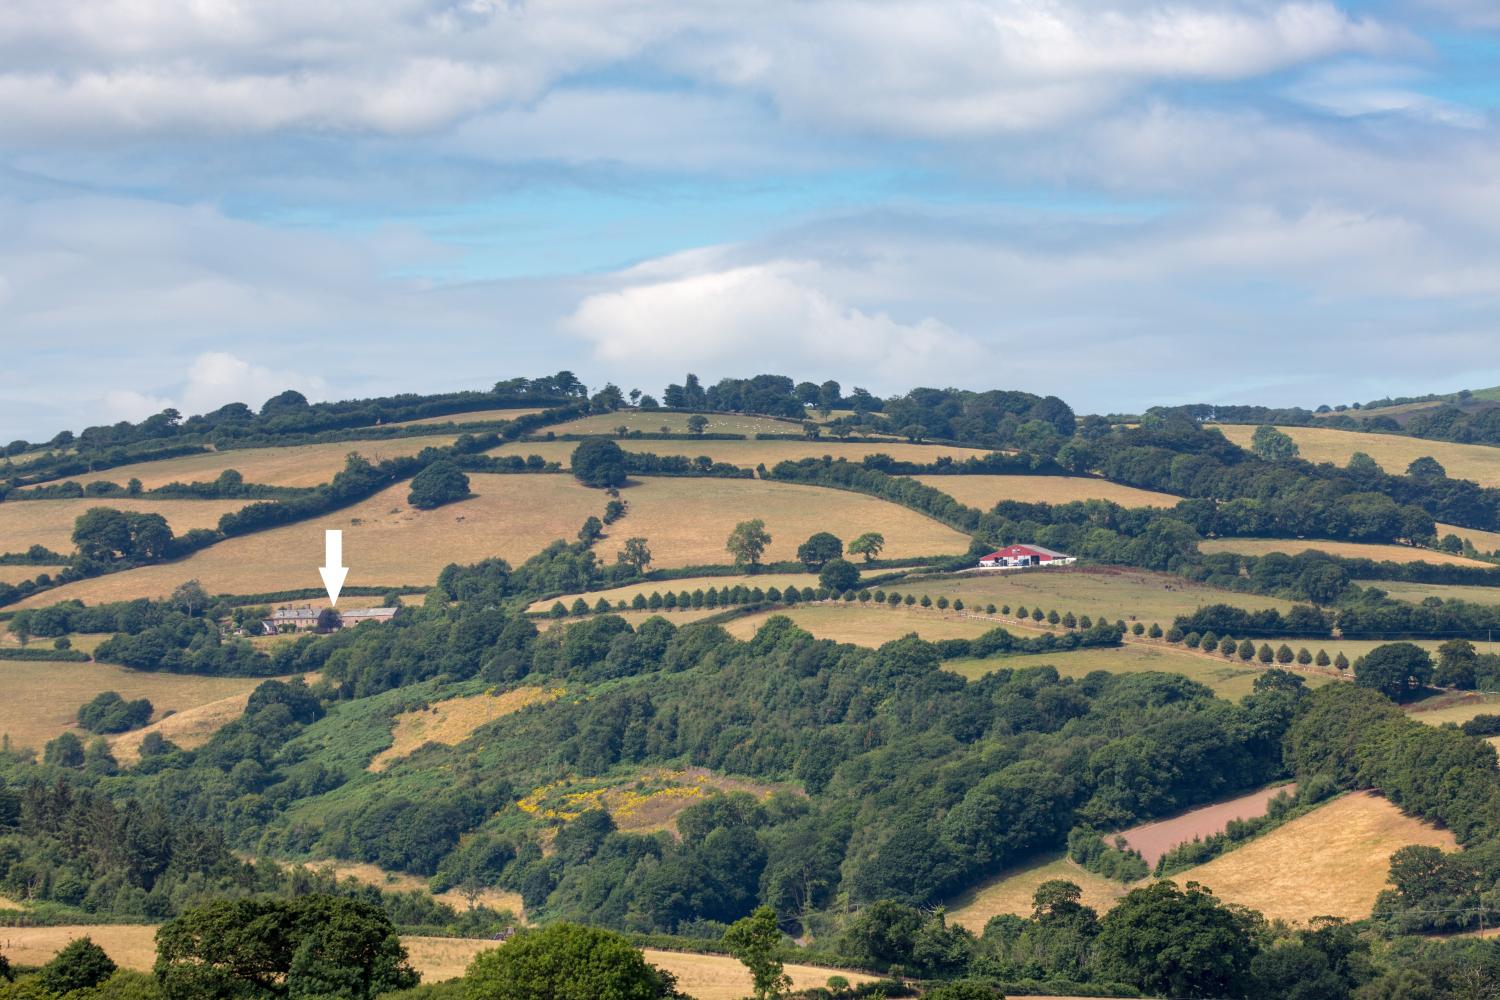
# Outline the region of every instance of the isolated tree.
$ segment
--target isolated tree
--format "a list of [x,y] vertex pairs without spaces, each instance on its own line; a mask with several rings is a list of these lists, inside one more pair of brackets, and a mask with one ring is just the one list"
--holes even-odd
[[1256,429],[1252,437],[1251,449],[1254,454],[1269,461],[1281,461],[1298,457],[1298,446],[1290,436],[1270,425],[1262,425]]
[[700,414],[692,414],[687,418],[686,423],[687,428],[692,435],[699,436],[704,433],[709,423],[708,418]]
[[471,496],[470,480],[452,461],[442,459],[428,465],[412,479],[407,503],[414,508],[427,510]]
[[1407,700],[1433,677],[1433,665],[1430,653],[1411,642],[1396,642],[1379,646],[1357,660],[1354,666],[1354,682],[1356,686],[1377,690],[1398,703]]
[[766,532],[764,521],[758,518],[738,523],[727,540],[726,547],[737,565],[754,567],[758,565],[765,550],[772,541],[772,537]]
[[841,558],[835,558],[825,564],[819,574],[819,585],[836,594],[852,590],[858,586],[860,575],[858,568],[853,564]]
[[791,988],[792,983],[777,955],[781,940],[775,912],[770,906],[760,906],[750,915],[735,922],[724,934],[723,943],[730,953],[744,964],[751,974],[754,1000],[775,1000]]
[[1412,461],[1406,471],[1406,475],[1420,480],[1429,481],[1446,478],[1446,470],[1437,460],[1428,456],[1422,456]]
[[622,548],[617,555],[617,562],[632,568],[635,573],[640,574],[644,573],[652,561],[652,554],[648,546],[647,539],[642,537],[633,537],[626,540]]
[[576,447],[571,458],[571,468],[574,475],[584,485],[599,488],[619,487],[625,484],[627,476],[625,454],[618,444],[608,438],[587,438]]
[[673,976],[648,964],[638,949],[625,938],[608,930],[557,922],[540,929],[523,929],[501,947],[480,952],[469,965],[458,996],[467,1000],[661,1000],[680,997]]
[[169,599],[170,603],[190,616],[195,616],[209,605],[209,596],[197,579],[191,579],[177,586],[172,592]]
[[844,548],[841,539],[831,533],[824,531],[813,534],[797,548],[797,558],[811,570],[815,571],[831,560],[840,558],[843,554]]
[[867,532],[860,535],[850,542],[847,548],[848,554],[863,556],[866,562],[871,562],[878,558],[886,541],[880,532]]

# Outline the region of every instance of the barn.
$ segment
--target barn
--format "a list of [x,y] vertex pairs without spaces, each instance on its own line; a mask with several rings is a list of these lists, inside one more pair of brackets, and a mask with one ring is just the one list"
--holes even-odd
[[979,560],[979,566],[987,568],[1016,568],[1056,566],[1074,564],[1076,558],[1038,545],[1018,545],[1009,546],[986,555]]

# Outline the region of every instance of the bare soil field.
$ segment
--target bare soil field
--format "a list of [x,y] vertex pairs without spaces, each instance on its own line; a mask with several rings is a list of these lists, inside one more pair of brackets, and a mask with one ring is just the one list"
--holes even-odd
[[147,490],[173,482],[213,481],[226,469],[238,470],[247,482],[281,486],[310,487],[326,483],[344,467],[347,454],[355,452],[372,462],[416,454],[425,448],[448,446],[456,439],[454,433],[383,440],[360,440],[280,447],[225,450],[130,465],[69,478],[84,482],[100,480],[125,484],[132,478],[139,478]]
[[[871,454],[882,453],[899,460],[928,463],[946,455],[957,461],[989,454],[986,450],[942,445],[914,444],[898,441],[870,443],[845,443],[834,440],[669,440],[625,439],[617,442],[625,451],[690,457],[709,456],[715,460],[751,469],[762,463],[770,468],[780,461],[824,456],[856,462]],[[488,453],[499,455],[537,455],[568,468],[578,441],[520,441],[506,444]]]
[[[1400,435],[1368,433],[1320,427],[1281,427],[1298,445],[1301,457],[1312,462],[1330,462],[1343,467],[1354,452],[1365,452],[1389,474],[1404,474],[1411,462],[1420,457],[1432,457],[1442,464],[1450,477],[1468,479],[1489,486],[1500,485],[1500,448],[1426,440]],[[1248,448],[1256,427],[1247,425],[1215,425],[1234,443]]]
[[1417,844],[1452,850],[1457,846],[1452,834],[1404,814],[1394,805],[1373,792],[1356,792],[1340,797],[1220,857],[1172,877],[1180,885],[1194,880],[1210,888],[1221,899],[1258,909],[1268,917],[1301,923],[1321,914],[1356,919],[1368,916],[1379,892],[1387,886],[1389,856],[1401,847]]
[[1491,564],[1434,550],[1394,544],[1375,544],[1316,539],[1226,538],[1204,540],[1199,546],[1203,553],[1228,552],[1257,556],[1278,552],[1293,555],[1306,551],[1318,551],[1345,558],[1368,559],[1378,562],[1410,563],[1423,562],[1440,565],[1456,565],[1489,568]]
[[1091,477],[1037,476],[1029,475],[924,475],[911,478],[945,493],[967,506],[987,511],[1003,500],[1055,504],[1094,499],[1107,500],[1125,507],[1174,507],[1182,498],[1168,494],[1134,488]]
[[545,408],[539,407],[483,410],[437,416],[393,423],[382,426],[396,427],[475,423],[513,420],[523,416],[544,412]]
[[1154,866],[1161,857],[1178,845],[1223,832],[1231,820],[1258,818],[1266,814],[1270,801],[1283,792],[1294,794],[1297,786],[1292,783],[1266,788],[1226,801],[1199,807],[1177,816],[1136,826],[1105,838],[1113,843],[1116,836],[1123,838],[1129,847],[1139,852],[1148,864]]
[[691,592],[701,589],[739,586],[783,589],[788,586],[818,588],[818,576],[812,573],[766,573],[751,575],[698,577],[652,581],[585,593],[571,594],[548,600],[537,601],[527,609],[531,612],[546,612],[557,599],[569,607],[580,596],[592,606],[602,597],[613,604],[623,599],[628,604],[638,593],[648,597],[653,592],[664,594],[670,591],[674,593]]
[[563,693],[561,688],[548,689],[527,686],[496,694],[488,693],[448,699],[434,703],[425,709],[403,713],[396,717],[392,735],[392,745],[374,757],[368,766],[369,770],[379,772],[429,742],[452,746],[461,743],[482,725],[531,705],[554,700]]
[[[34,544],[40,544],[55,552],[66,555],[75,551],[72,534],[77,518],[92,508],[103,507],[134,513],[159,513],[165,518],[176,535],[196,528],[215,529],[222,515],[243,508],[246,500],[181,500],[106,498],[102,497],[60,500],[15,501],[0,504],[0,552],[23,552]],[[5,570],[29,571],[23,579],[36,577],[42,568],[6,566]]]
[[135,671],[107,664],[0,660],[0,689],[7,695],[0,702],[0,733],[8,734],[14,744],[40,749],[45,742],[74,726],[77,708],[100,693],[113,690],[126,699],[149,698],[159,720],[166,711],[181,712],[238,695],[247,696],[264,678],[208,677]]
[[918,578],[892,585],[900,591],[962,599],[970,609],[988,605],[1051,609],[1082,615],[1169,625],[1176,616],[1190,613],[1207,604],[1222,603],[1253,610],[1268,608],[1289,609],[1292,603],[1281,599],[1212,588],[1172,575],[1125,568],[1092,566],[1014,571],[976,571],[936,577]]

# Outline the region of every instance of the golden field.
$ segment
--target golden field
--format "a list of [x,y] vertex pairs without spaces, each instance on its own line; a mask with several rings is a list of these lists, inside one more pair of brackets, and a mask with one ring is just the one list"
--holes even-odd
[[513,420],[523,416],[544,412],[544,407],[528,407],[524,408],[482,410],[451,414],[391,423],[383,426],[396,427],[475,423]]
[[[65,556],[75,550],[72,534],[77,518],[92,508],[105,507],[132,513],[159,513],[165,518],[175,534],[180,535],[192,529],[215,529],[223,514],[242,509],[248,501],[240,500],[186,500],[107,498],[15,501],[0,504],[0,552],[23,552],[36,543]],[[26,578],[34,577],[43,568],[7,566],[3,569],[30,571]]]
[[1436,532],[1439,539],[1451,533],[1469,541],[1479,553],[1493,553],[1500,552],[1500,532],[1486,531],[1441,523],[1436,523]]
[[750,639],[774,614],[788,617],[798,626],[818,638],[874,648],[913,633],[929,641],[958,638],[974,638],[1002,625],[1012,632],[1034,633],[1040,630],[937,610],[869,604],[834,602],[823,602],[759,613],[735,619],[725,626],[726,630],[740,639]]
[[[5,564],[0,564],[0,583],[16,584],[36,578],[40,574],[54,574],[63,567],[56,566]],[[71,540],[68,547],[71,548]]]
[[[1196,880],[1224,901],[1251,907],[1274,919],[1303,923],[1316,916],[1331,915],[1353,920],[1369,916],[1378,893],[1387,886],[1390,855],[1402,847],[1417,844],[1452,850],[1456,845],[1452,834],[1407,815],[1383,798],[1369,791],[1346,794],[1209,862],[1170,876],[1180,886]],[[1085,872],[1066,858],[1052,858],[1043,863],[1016,869],[957,899],[948,913],[957,922],[978,932],[990,917],[1001,913],[1030,914],[1032,893],[1045,879],[1064,878],[1083,887],[1085,903],[1106,912],[1131,886]]]
[[[668,440],[624,439],[617,442],[625,451],[689,457],[708,456],[714,460],[752,469],[763,463],[769,468],[782,461],[824,456],[856,462],[871,454],[882,453],[899,460],[928,463],[946,455],[957,461],[989,454],[986,450],[895,441],[872,443],[845,443],[834,440],[700,440],[686,439]],[[494,455],[537,455],[568,468],[578,441],[520,441],[505,444],[487,453]]]
[[461,743],[482,725],[531,705],[554,700],[563,693],[561,688],[520,687],[500,694],[485,693],[448,699],[434,703],[424,709],[405,712],[395,717],[391,746],[373,757],[367,770],[379,772],[429,742],[452,746]]
[[811,573],[767,573],[763,574],[683,578],[633,584],[591,592],[565,595],[559,598],[537,601],[527,609],[531,612],[545,612],[559,599],[568,607],[580,596],[592,606],[602,597],[614,604],[621,600],[629,603],[637,593],[648,596],[654,591],[664,595],[669,591],[676,593],[701,589],[743,586],[767,588],[771,587],[784,588],[791,585],[801,588],[810,586],[816,589],[818,585],[818,575]]
[[343,468],[347,454],[357,453],[373,463],[389,458],[413,455],[428,447],[450,446],[457,435],[447,434],[375,440],[359,440],[279,447],[238,449],[219,451],[135,464],[69,478],[86,483],[101,480],[125,484],[132,478],[139,478],[148,490],[173,482],[212,481],[228,468],[239,471],[246,482],[293,487],[312,487],[328,482]]
[[153,732],[185,750],[195,749],[207,743],[218,730],[243,715],[249,701],[250,691],[246,691],[176,712],[139,729],[108,737],[112,753],[121,766],[130,767],[140,759],[140,746],[146,735]]
[[[632,610],[609,612],[625,620],[633,628],[639,628],[641,624],[653,617],[662,617],[675,626],[680,627],[718,614],[724,609],[714,608],[701,608],[703,609],[645,610],[638,611]],[[537,618],[534,623],[541,632],[584,619],[570,616],[562,619],[547,617]]]
[[1021,475],[922,475],[911,478],[947,494],[964,505],[987,512],[1001,501],[1058,504],[1091,499],[1107,500],[1128,508],[1149,507],[1173,507],[1182,499],[1174,495],[1135,488],[1092,477]]
[[1319,539],[1221,538],[1204,540],[1199,546],[1203,553],[1226,552],[1257,556],[1275,552],[1293,555],[1306,551],[1317,551],[1344,558],[1367,559],[1379,562],[1411,563],[1420,562],[1442,565],[1456,565],[1488,568],[1491,564],[1438,551],[1403,545],[1362,543]]
[[248,695],[264,678],[208,677],[135,671],[107,664],[0,660],[0,688],[7,696],[0,700],[0,733],[9,735],[13,743],[38,748],[75,724],[77,708],[100,693],[113,690],[127,700],[146,698],[152,702],[158,720],[167,710],[180,712],[237,695]]
[[[1369,433],[1320,427],[1280,427],[1297,443],[1301,457],[1312,462],[1330,462],[1343,467],[1354,452],[1365,452],[1389,474],[1404,474],[1411,462],[1420,457],[1432,457],[1442,464],[1451,478],[1472,480],[1486,486],[1500,486],[1500,448],[1426,440],[1402,435]],[[1247,425],[1214,425],[1236,444],[1248,448],[1257,427]]]
[[[615,435],[619,426],[644,433],[658,433],[664,427],[671,433],[685,434],[689,432],[687,420],[695,414],[676,412],[644,411],[618,411],[613,413],[595,414],[543,428],[541,432],[580,435]],[[801,434],[802,421],[776,419],[771,417],[729,413],[702,413],[708,421],[705,434],[737,434],[749,437],[762,433],[779,434]],[[671,442],[654,442],[665,445]]]
[[1500,587],[1429,584],[1379,580],[1357,580],[1358,584],[1363,587],[1380,589],[1394,599],[1419,603],[1431,596],[1444,600],[1459,600],[1479,604],[1500,604]]

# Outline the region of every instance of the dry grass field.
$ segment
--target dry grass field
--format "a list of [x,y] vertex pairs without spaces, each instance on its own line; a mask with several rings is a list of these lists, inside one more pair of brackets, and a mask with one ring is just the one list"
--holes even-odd
[[513,420],[523,416],[544,412],[545,408],[537,407],[524,408],[480,410],[397,422],[383,426],[397,427],[476,423]]
[[[0,503],[0,552],[23,552],[32,545],[40,544],[55,552],[68,555],[75,550],[72,534],[77,518],[93,507],[104,507],[135,513],[160,513],[177,535],[196,528],[216,528],[223,514],[241,509],[247,502],[240,500],[177,500],[110,498],[83,498],[79,499],[32,501]],[[6,566],[6,570],[15,569],[29,571],[29,579],[41,571],[41,567],[22,567]]]
[[1424,562],[1433,564],[1471,566],[1486,568],[1491,564],[1438,551],[1393,544],[1373,544],[1316,539],[1226,538],[1204,540],[1199,546],[1203,553],[1228,552],[1257,556],[1278,552],[1293,555],[1306,551],[1318,551],[1345,558],[1368,559],[1379,562],[1409,563]]
[[[1346,465],[1350,456],[1356,452],[1366,453],[1389,474],[1403,474],[1412,461],[1420,457],[1432,457],[1442,464],[1450,477],[1473,480],[1483,485],[1500,486],[1500,448],[1426,440],[1400,435],[1367,433],[1319,427],[1284,427],[1280,428],[1297,442],[1301,457],[1312,462],[1331,462],[1340,466]],[[1257,427],[1245,425],[1217,425],[1230,441],[1247,448]]]
[[809,586],[818,588],[818,576],[811,573],[764,573],[766,574],[684,578],[634,584],[592,592],[566,595],[560,598],[537,601],[527,609],[532,612],[546,612],[557,599],[569,606],[580,596],[592,606],[602,597],[614,604],[622,599],[629,603],[637,593],[649,596],[653,592],[692,592],[699,589],[745,586],[767,588],[771,587],[784,588],[791,585],[801,588]]
[[1215,589],[1168,574],[1114,567],[1083,567],[1018,571],[976,571],[940,577],[916,578],[893,585],[898,591],[962,599],[970,609],[988,605],[1051,609],[1082,615],[1168,624],[1178,615],[1187,614],[1206,604],[1223,603],[1254,610],[1266,608],[1290,609],[1292,603],[1275,598]]
[[[755,614],[733,620],[725,626],[730,633],[742,639],[749,639],[774,615],[784,615],[815,637],[874,648],[913,633],[929,641],[957,638],[973,638],[1000,626],[1000,622],[917,608],[878,606],[870,604],[817,603]],[[1004,624],[1012,632],[1033,632],[1016,625]]]
[[167,710],[181,712],[238,695],[248,695],[263,679],[255,678],[210,677],[133,671],[107,664],[0,660],[0,688],[6,695],[0,702],[0,732],[9,735],[13,743],[38,748],[73,725],[78,707],[99,694],[113,689],[126,699],[149,698],[159,719]]
[[1480,604],[1500,604],[1500,587],[1491,587],[1411,583],[1396,581],[1370,580],[1355,581],[1361,586],[1378,588],[1394,599],[1418,603],[1433,596],[1443,600],[1458,600]]
[[1481,714],[1500,714],[1500,695],[1471,692],[1446,692],[1408,704],[1406,708],[1412,719],[1433,726],[1439,726],[1449,723],[1460,725]]
[[[543,428],[543,433],[549,431],[559,434],[592,435],[615,435],[619,426],[644,433],[658,433],[664,427],[671,433],[689,433],[689,413],[640,411],[621,411],[612,413],[596,414]],[[780,420],[769,417],[729,413],[702,413],[709,420],[704,432],[711,434],[737,434],[752,437],[758,433],[781,434],[801,434],[802,421]],[[669,442],[654,442],[661,445]]]
[[426,709],[407,712],[397,716],[392,733],[392,745],[371,759],[368,770],[379,772],[429,742],[454,746],[464,741],[480,726],[531,705],[554,700],[563,693],[561,688],[520,687],[500,694],[485,693],[435,702]]
[[[899,441],[871,443],[842,443],[835,440],[665,440],[627,439],[618,442],[625,451],[684,456],[691,458],[707,455],[717,461],[725,462],[744,468],[754,468],[763,462],[769,469],[781,461],[824,456],[856,462],[871,454],[882,453],[899,460],[928,463],[946,455],[958,460],[990,454],[985,450],[941,445],[915,444]],[[513,454],[525,456],[535,454],[568,468],[578,441],[521,441],[505,444],[488,453],[496,455]]]
[[[54,574],[63,567],[57,566],[29,565],[0,564],[0,583],[15,584],[32,579],[43,573]],[[67,546],[71,550],[71,540]]]
[[1255,908],[1270,918],[1302,922],[1327,914],[1352,920],[1369,916],[1377,894],[1387,886],[1389,856],[1401,847],[1417,844],[1452,850],[1457,846],[1452,834],[1406,815],[1385,799],[1369,791],[1344,795],[1218,858],[1172,877],[1180,885],[1194,880],[1208,887],[1221,899]]
[[[642,623],[652,617],[662,617],[674,625],[679,627],[718,614],[723,609],[713,608],[701,608],[703,609],[642,611],[611,611],[610,613],[619,616],[634,628],[639,628]],[[548,617],[536,619],[534,623],[539,630],[544,632],[556,627],[581,620],[570,616],[562,619],[555,619]]]
[[[766,562],[794,560],[797,546],[818,531],[832,531],[848,541],[864,531],[879,531],[887,539],[883,558],[898,559],[963,552],[968,547],[968,537],[924,516],[890,502],[849,492],[760,480],[676,478],[644,478],[620,491],[630,508],[626,517],[609,528],[609,536],[595,548],[602,560],[611,562],[628,537],[647,537],[657,569],[731,562],[724,543],[738,521],[761,518],[773,540],[763,557]],[[602,493],[587,491],[602,508]]]
[[717,793],[746,793],[765,800],[778,791],[803,794],[800,787],[790,784],[770,784],[717,773],[700,767],[682,769],[666,768],[642,769],[624,780],[605,778],[569,778],[533,789],[519,800],[518,806],[523,812],[551,821],[571,821],[586,811],[602,809],[608,812],[621,830],[638,833],[669,831],[675,834],[677,817],[687,808]]
[[84,482],[101,480],[125,484],[132,478],[139,478],[147,490],[172,482],[212,481],[227,469],[237,469],[247,482],[296,487],[310,487],[326,483],[343,468],[347,454],[355,451],[371,462],[415,454],[427,447],[439,447],[451,444],[456,435],[448,434],[380,440],[358,440],[283,447],[241,449],[192,455],[159,461],[134,464],[69,478]]
[[1500,532],[1494,532],[1468,528],[1449,524],[1437,523],[1436,528],[1438,537],[1442,538],[1450,533],[1468,541],[1481,553],[1493,553],[1500,552]]
[[[155,925],[71,925],[67,926],[0,928],[0,950],[16,965],[41,966],[72,941],[88,936],[122,967],[149,972],[155,960]],[[647,948],[643,953],[649,962],[676,975],[680,989],[698,1000],[738,1000],[751,992],[750,974],[738,960],[728,956],[661,951]],[[476,954],[498,945],[491,940],[408,936],[403,938],[410,960],[427,984],[462,976]],[[797,990],[824,985],[830,976],[837,974],[856,984],[871,981],[874,977],[844,970],[789,964],[785,967]]]
[[[130,767],[140,760],[140,744],[148,733],[155,732],[185,750],[195,749],[205,744],[219,730],[242,715],[249,701],[250,689],[240,693],[175,712],[156,721],[140,729],[108,737],[112,753],[121,766]],[[318,674],[302,675],[309,685],[318,680]]]
[[[441,893],[432,893],[427,879],[407,873],[391,872],[372,864],[343,861],[311,861],[302,864],[309,869],[330,871],[340,879],[350,878],[360,883],[376,887],[389,892],[422,892],[462,913],[468,909],[469,903],[455,888]],[[524,905],[519,894],[495,888],[487,888],[477,898],[475,903],[497,910],[510,912],[518,918],[522,918]]]
[[1102,913],[1112,908],[1115,902],[1128,891],[1128,886],[1087,871],[1064,856],[1055,856],[1041,862],[1027,865],[1002,873],[994,879],[952,901],[948,908],[948,916],[954,923],[980,934],[989,918],[1006,913],[1028,918],[1032,912],[1034,892],[1043,882],[1055,879],[1067,880],[1079,886],[1083,892],[1082,902]]
[[925,475],[912,478],[945,493],[967,506],[986,511],[1003,500],[1057,504],[1094,499],[1107,500],[1128,508],[1141,507],[1173,507],[1182,499],[1174,495],[1139,489],[1089,477],[1014,475]]
[[[1092,672],[1102,670],[1114,673],[1158,672],[1180,674],[1212,688],[1219,697],[1236,700],[1251,692],[1255,678],[1263,671],[1259,666],[1250,667],[1165,646],[1129,643],[1121,647],[1088,649],[1069,652],[980,659],[957,659],[944,662],[943,668],[971,679],[1002,669],[1018,670],[1038,666],[1053,666],[1062,677],[1081,678]],[[1328,682],[1333,678],[1304,673],[1309,685],[1317,686]]]

